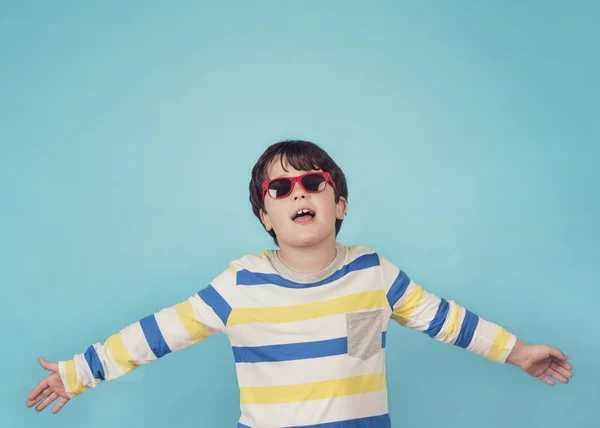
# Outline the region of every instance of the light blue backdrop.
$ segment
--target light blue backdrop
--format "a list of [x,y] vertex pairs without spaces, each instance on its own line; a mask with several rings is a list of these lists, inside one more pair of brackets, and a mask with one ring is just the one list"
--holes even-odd
[[202,288],[234,258],[274,246],[251,213],[247,192],[251,166],[269,144],[285,138],[305,138],[324,146],[348,175],[350,210],[338,239],[343,243],[370,245],[398,264],[429,290],[459,303],[517,333],[523,340],[557,345],[571,357],[576,375],[570,385],[551,388],[507,365],[501,366],[393,324],[390,328],[388,354],[390,408],[395,427],[593,427],[600,394],[600,334],[596,322],[600,250],[600,197],[598,2],[519,1],[387,2],[312,1],[202,2],[117,1],[91,2],[4,1],[0,6],[0,312],[3,327],[0,402],[3,427],[81,428],[178,426],[220,428],[234,427],[240,411],[233,359],[226,338],[220,336],[174,354],[71,401],[58,416],[25,408],[26,394],[46,373],[36,364],[39,354],[51,360],[66,359],[149,313],[173,304]]

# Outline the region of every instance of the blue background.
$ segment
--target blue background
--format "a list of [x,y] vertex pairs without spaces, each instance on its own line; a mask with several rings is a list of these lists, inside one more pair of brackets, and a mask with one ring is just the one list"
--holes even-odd
[[394,427],[533,427],[597,427],[600,345],[597,316],[600,245],[600,119],[598,2],[523,1],[395,2],[312,1],[202,2],[115,1],[91,2],[4,1],[0,6],[0,265],[2,342],[0,403],[3,427],[146,427],[163,426],[234,427],[240,412],[233,357],[225,337],[217,337],[171,355],[74,399],[57,415],[25,408],[26,395],[46,373],[36,364],[39,354],[52,361],[67,359],[145,315],[175,303],[202,288],[233,259],[274,246],[251,212],[247,190],[252,165],[268,145],[286,137],[312,140],[328,150],[348,175],[350,207],[339,238],[342,243],[370,245],[399,265],[428,290],[456,301],[518,334],[523,341],[556,345],[570,356],[576,375],[570,384],[551,388],[508,365],[500,366],[458,348],[440,344],[419,333],[391,324],[388,340],[389,397]]

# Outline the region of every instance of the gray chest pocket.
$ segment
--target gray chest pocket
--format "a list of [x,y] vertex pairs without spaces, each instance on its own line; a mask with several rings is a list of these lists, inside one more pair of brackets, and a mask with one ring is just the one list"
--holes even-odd
[[378,353],[382,348],[383,313],[383,309],[377,309],[364,312],[354,312],[346,314],[348,343],[348,354],[352,357],[366,360]]

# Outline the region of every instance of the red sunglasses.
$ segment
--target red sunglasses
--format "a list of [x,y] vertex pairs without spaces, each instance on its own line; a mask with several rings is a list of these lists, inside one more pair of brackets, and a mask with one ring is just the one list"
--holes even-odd
[[311,172],[300,176],[290,177],[282,177],[266,181],[263,184],[262,200],[264,204],[265,194],[267,193],[274,199],[279,199],[287,197],[291,193],[295,183],[299,183],[306,192],[311,193],[319,193],[326,189],[326,183],[330,183],[334,190],[337,192],[337,188],[333,180],[328,172]]

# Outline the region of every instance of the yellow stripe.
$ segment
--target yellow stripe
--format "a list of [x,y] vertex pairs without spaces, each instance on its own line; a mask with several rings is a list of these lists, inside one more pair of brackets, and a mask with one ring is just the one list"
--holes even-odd
[[406,324],[413,311],[418,307],[422,300],[424,294],[423,290],[421,286],[417,285],[407,298],[393,312],[391,317],[396,321],[402,325]]
[[114,334],[107,339],[106,344],[109,352],[115,361],[124,372],[127,373],[138,367],[133,361],[133,359],[130,355],[123,342],[119,334]]
[[267,250],[262,251],[259,255],[259,258],[263,258],[266,257],[267,253]]
[[189,301],[185,301],[174,306],[177,315],[188,333],[192,341],[196,343],[208,337],[209,333],[204,325],[196,320],[191,303]]
[[272,324],[307,320],[356,311],[377,308],[383,308],[388,306],[386,295],[384,290],[376,290],[374,291],[364,292],[333,299],[311,303],[290,306],[259,308],[233,308],[227,324],[227,326],[257,322]]
[[497,333],[490,349],[486,356],[489,359],[495,361],[500,361],[502,357],[508,343],[510,339],[511,334],[501,327],[498,327]]
[[386,381],[384,372],[375,374],[310,383],[280,386],[254,387],[244,387],[240,388],[240,394],[241,404],[273,404],[295,402],[299,402],[311,400],[328,399],[336,397],[358,394],[386,389]]
[[458,328],[459,318],[459,310],[458,305],[455,304],[457,303],[451,302],[452,317],[446,333],[443,340],[447,341],[455,332]]
[[235,266],[233,264],[229,264],[229,270],[235,275],[237,271]]
[[64,363],[64,368],[69,388],[72,394],[78,395],[86,391],[88,389],[82,384],[81,384],[77,377],[75,364],[73,360],[69,360]]

